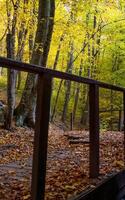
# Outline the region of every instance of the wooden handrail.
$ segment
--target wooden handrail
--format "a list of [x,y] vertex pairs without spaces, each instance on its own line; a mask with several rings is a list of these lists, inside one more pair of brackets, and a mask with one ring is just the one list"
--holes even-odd
[[79,76],[63,72],[57,71],[58,70],[53,70],[48,68],[40,67],[39,65],[35,65],[22,62],[2,57],[0,57],[0,66],[7,68],[11,68],[16,70],[28,72],[37,74],[41,74],[45,73],[50,75],[53,78],[57,78],[66,80],[73,81],[80,83],[82,83],[90,85],[92,84],[97,85],[102,88],[110,89],[118,91],[125,92],[125,88],[118,86],[102,82],[94,80],[94,79],[87,78],[83,77],[79,77]]

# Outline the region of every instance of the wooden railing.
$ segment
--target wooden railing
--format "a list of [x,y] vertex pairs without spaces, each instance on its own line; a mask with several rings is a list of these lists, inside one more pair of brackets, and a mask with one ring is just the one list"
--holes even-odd
[[[36,123],[35,127],[34,146],[33,161],[32,174],[32,200],[44,200],[45,192],[45,185],[46,169],[47,153],[48,135],[49,121],[50,109],[50,105],[52,81],[53,78],[57,78],[72,81],[89,85],[89,121],[90,133],[89,131],[90,137],[89,170],[90,177],[95,178],[99,176],[99,89],[104,88],[114,90],[123,93],[123,106],[124,112],[125,110],[125,88],[120,87],[91,79],[85,78],[70,74],[45,68],[39,66],[18,62],[13,60],[0,57],[0,66],[17,70],[22,71],[38,74],[37,100],[36,115]],[[125,154],[125,140],[124,142],[124,156]],[[125,118],[125,112],[124,113],[124,120]],[[124,122],[125,125],[125,119]]]
[[125,200],[125,170],[120,171],[122,172],[112,174],[112,175],[105,180],[100,184],[94,188],[86,191],[81,192],[80,194],[69,200]]

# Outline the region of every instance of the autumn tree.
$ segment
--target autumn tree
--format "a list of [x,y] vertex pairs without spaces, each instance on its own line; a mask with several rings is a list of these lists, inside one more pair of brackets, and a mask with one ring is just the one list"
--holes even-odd
[[[55,1],[53,0],[39,0],[38,22],[35,40],[34,46],[30,63],[39,65],[43,67],[46,67],[49,50],[53,31],[54,20],[55,10]],[[17,108],[15,114],[16,112],[16,119],[17,125],[22,125],[25,123],[32,127],[35,121],[35,115],[36,97],[37,95],[36,90],[37,80],[37,76],[30,73],[29,73],[27,77],[27,78],[25,86],[20,103]]]
[[[16,30],[17,18],[20,1],[21,0],[17,0],[15,4],[11,6],[14,6],[12,7],[11,8],[10,1],[8,0],[6,2],[7,11],[7,15],[8,23],[7,28],[8,30],[6,39],[7,47],[7,57],[13,59],[15,59],[16,55],[15,47],[16,35]],[[16,82],[16,71],[12,69],[8,69],[7,80],[7,95],[8,107],[6,116],[5,127],[8,129],[10,129],[12,126],[13,115],[15,106],[15,100]],[[13,15],[12,17],[11,15],[11,9],[13,9]],[[11,16],[12,18],[12,20],[11,21]]]
[[[75,1],[63,0],[64,1],[56,0],[56,7],[54,1],[22,0],[14,0],[16,1],[6,0],[6,5],[4,1],[1,1],[0,8],[2,14],[0,16],[1,23],[0,42],[0,49],[1,55],[9,57],[13,59],[28,62],[42,66],[66,72],[103,81],[115,84],[124,85],[124,41],[125,27],[124,8],[125,4],[122,0],[106,1],[97,0],[91,1],[73,0]],[[8,76],[8,118],[12,122],[14,112],[17,124],[22,125],[26,124],[30,126],[34,125],[35,119],[35,115],[37,76],[31,74],[21,73],[24,75],[22,82],[20,81],[22,74],[12,70],[11,76]],[[59,81],[55,79],[52,85],[52,103],[51,107],[53,120],[56,116],[68,123],[69,113],[74,113],[74,120],[85,123],[88,119],[88,88],[74,83],[71,84],[66,81]],[[101,101],[100,108],[107,104],[105,98],[101,93],[100,97]],[[20,100],[16,102],[17,109],[15,109],[15,92]],[[3,73],[6,81],[6,70],[3,70]],[[115,70],[112,70],[112,67],[115,65]],[[7,120],[7,125],[9,125],[9,121]],[[53,22],[54,24],[54,32],[53,29]],[[69,67],[69,61],[71,67]],[[18,107],[17,104],[20,101]],[[12,78],[13,76],[17,78]]]

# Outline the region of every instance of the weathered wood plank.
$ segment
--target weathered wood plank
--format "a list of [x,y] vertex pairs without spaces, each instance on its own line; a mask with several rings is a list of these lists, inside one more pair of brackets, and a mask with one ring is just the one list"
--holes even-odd
[[85,192],[80,192],[82,193],[71,199],[72,200],[121,200],[124,195],[125,197],[125,170],[123,170],[123,171],[111,176],[111,177],[106,180],[94,189],[91,189]]
[[30,73],[40,74],[44,73],[56,78],[67,80],[74,81],[79,83],[92,84],[98,85],[100,87],[114,90],[118,91],[125,92],[125,88],[114,85],[113,85],[106,83],[95,80],[88,78],[82,77],[75,75],[50,69],[49,68],[45,68],[37,65],[34,65],[17,61],[14,61],[14,60],[2,57],[0,57],[0,66],[21,71],[32,72]]
[[44,199],[45,189],[46,166],[47,155],[48,135],[49,122],[50,108],[51,88],[51,77],[47,75],[47,77],[45,74],[41,76],[39,76],[38,87],[37,105],[36,112],[36,123],[35,128],[34,147],[33,159],[32,178],[32,200],[39,200]]
[[89,128],[90,134],[89,132],[90,140],[90,148],[89,152],[90,162],[90,169],[89,174],[90,172],[90,177],[95,178],[99,176],[99,87],[96,85],[90,85],[89,90]]

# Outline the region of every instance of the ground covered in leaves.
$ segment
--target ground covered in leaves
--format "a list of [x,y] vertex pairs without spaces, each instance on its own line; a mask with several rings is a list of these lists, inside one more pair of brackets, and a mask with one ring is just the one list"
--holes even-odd
[[[117,132],[104,132],[100,134],[100,177],[97,179],[90,179],[88,175],[89,173],[89,137],[88,132],[84,131],[75,131],[65,132],[53,125],[50,125],[48,152],[47,170],[46,185],[46,200],[64,200],[69,199],[85,189],[93,188],[100,182],[110,174],[117,171],[121,170],[124,166],[123,161],[123,140],[124,136],[123,133]],[[31,200],[30,190],[32,169],[32,161],[33,139],[34,135],[33,130],[25,128],[15,128],[12,133],[2,129],[0,131],[0,200]]]

